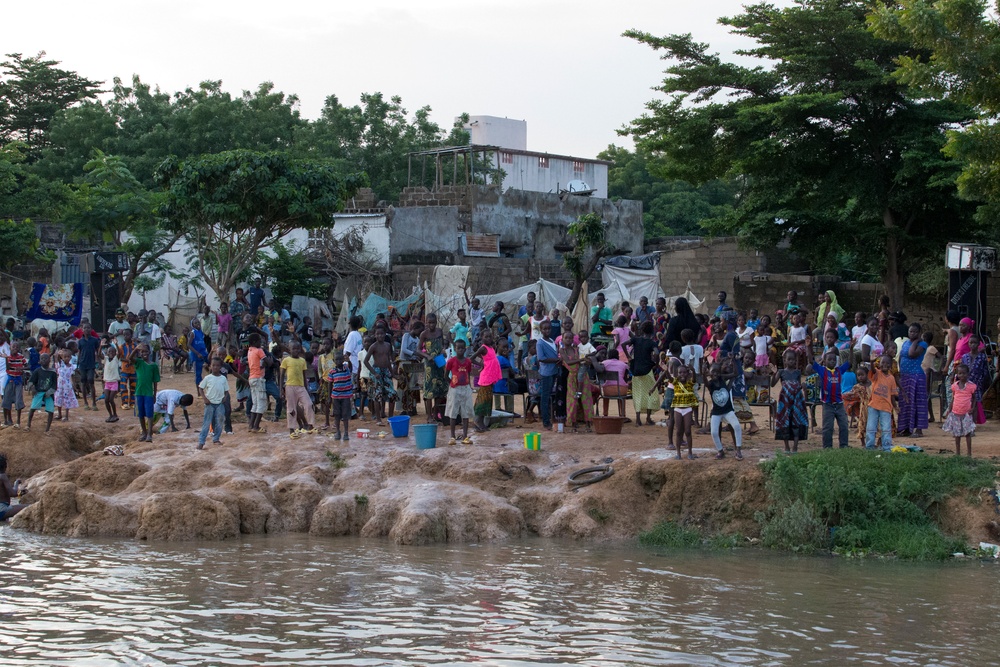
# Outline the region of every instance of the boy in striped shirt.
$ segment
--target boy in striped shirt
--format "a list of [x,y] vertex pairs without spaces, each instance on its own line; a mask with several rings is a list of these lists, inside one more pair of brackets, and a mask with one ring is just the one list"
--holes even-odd
[[[350,362],[346,362],[342,352],[337,352],[335,360],[335,366],[328,376],[331,387],[331,406],[334,419],[335,429],[334,440],[340,440],[345,442],[349,440],[349,421],[352,413],[353,393],[352,368]],[[340,430],[343,424],[343,431]]]

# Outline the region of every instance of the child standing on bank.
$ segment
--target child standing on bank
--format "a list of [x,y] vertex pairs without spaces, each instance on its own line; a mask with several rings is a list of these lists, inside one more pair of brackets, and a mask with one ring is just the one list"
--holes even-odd
[[835,420],[839,429],[839,448],[849,448],[849,420],[843,400],[843,378],[850,368],[849,361],[837,366],[839,355],[837,351],[829,351],[824,354],[824,365],[813,362],[812,367],[819,376],[820,380],[820,395],[823,406],[822,415],[823,426],[822,437],[822,448],[833,448],[833,426]]
[[695,384],[695,377],[693,369],[685,365],[681,365],[673,382],[674,393],[671,406],[675,424],[675,440],[677,448],[676,458],[681,459],[681,447],[687,442],[688,454],[688,459],[694,459],[693,448],[692,426],[694,417],[693,413],[698,404],[698,397],[694,390]]
[[41,353],[39,361],[39,368],[32,372],[29,382],[34,388],[35,394],[29,412],[26,430],[30,431],[33,415],[35,411],[44,407],[47,417],[45,432],[49,433],[54,414],[54,396],[58,380],[58,374],[49,368],[50,364],[50,355]]
[[[453,445],[457,444],[456,435],[456,426],[460,418],[463,426],[463,444],[473,444],[468,434],[470,417],[474,411],[474,403],[471,385],[472,365],[471,359],[466,358],[466,346],[463,340],[459,339],[454,342],[455,356],[448,359],[444,370],[450,375],[449,388],[446,403],[445,414],[449,417],[451,430],[451,439],[448,444]],[[484,330],[483,337],[487,336]]]
[[[69,422],[70,409],[78,408],[79,404],[74,391],[72,376],[76,370],[71,361],[71,352],[65,349],[58,353],[57,378],[57,386],[55,396],[55,406],[59,408],[59,420]],[[61,411],[65,408],[65,414]]]
[[[781,371],[775,370],[772,375],[771,386],[773,387],[780,381],[782,385],[776,408],[775,419],[775,440],[783,440],[785,453],[797,453],[799,441],[808,437],[808,414],[806,410],[806,391],[799,368],[796,353],[787,349],[782,356],[784,367]],[[789,448],[789,440],[793,442]]]
[[[293,342],[290,346],[289,356],[282,359],[280,366],[279,379],[282,397],[285,402],[287,414],[287,425],[290,435],[294,440],[304,433],[315,433],[314,424],[314,413],[311,401],[305,386],[305,373],[307,365],[305,360],[301,355],[301,344]],[[301,415],[304,426],[299,429],[299,419]]]
[[335,427],[334,440],[349,441],[349,423],[353,408],[353,372],[349,361],[346,361],[343,352],[336,352],[334,366],[327,376],[331,389],[330,393],[331,405]]
[[[736,376],[737,372],[734,367],[734,359],[728,357],[724,360],[713,364],[710,369],[707,385],[712,400],[711,419],[711,433],[717,452],[715,459],[721,459],[725,457],[725,450],[721,440],[721,427],[723,420],[730,426],[733,432],[736,460],[742,460],[742,428],[736,415],[732,400],[731,382]],[[742,373],[742,367],[738,372]]]
[[[20,352],[20,344],[16,341],[11,344],[11,353],[7,360],[8,383],[4,389],[2,406],[4,414],[4,427],[13,426],[20,429],[22,411],[24,407],[23,396],[23,381],[27,359]],[[17,420],[15,424],[12,420],[12,412],[15,408],[17,412]]]
[[140,442],[152,442],[152,436],[154,412],[154,404],[160,378],[158,363],[150,361],[151,350],[149,344],[141,344],[132,352],[130,360],[134,366],[136,375],[136,387],[135,398],[142,434],[139,439]]
[[881,430],[881,448],[886,451],[892,449],[892,416],[894,405],[898,398],[898,390],[895,378],[891,372],[892,360],[890,356],[882,356],[878,366],[872,365],[869,373],[871,381],[871,393],[869,401],[866,429],[866,448],[870,450],[875,448],[876,431]]
[[107,423],[113,423],[119,420],[115,399],[119,388],[120,378],[121,361],[117,353],[117,347],[106,339],[103,350],[103,368],[104,400],[106,409],[108,413]]
[[952,385],[952,399],[947,417],[941,428],[955,437],[956,455],[961,455],[961,438],[965,436],[967,456],[971,457],[971,439],[976,427],[973,416],[977,401],[976,397],[978,388],[975,384],[969,381],[969,369],[967,365],[960,363],[954,368],[955,381]]
[[202,428],[199,437],[198,450],[203,449],[207,439],[208,432],[211,426],[213,434],[213,444],[221,444],[221,437],[225,414],[224,399],[229,387],[227,378],[222,375],[222,359],[218,357],[212,357],[210,364],[210,374],[204,377],[199,386],[200,394],[204,402],[205,408]]

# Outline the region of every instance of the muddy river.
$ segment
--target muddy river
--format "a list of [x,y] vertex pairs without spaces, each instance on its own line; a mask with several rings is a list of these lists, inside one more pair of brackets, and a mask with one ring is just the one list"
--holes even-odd
[[975,562],[932,564],[855,561],[818,557],[794,557],[753,550],[711,553],[536,540],[500,545],[401,547],[386,542],[297,536],[253,537],[225,543],[167,544],[58,538],[28,534],[1,526],[0,541],[0,662],[7,665],[550,665],[999,665],[1000,653],[1000,565]]

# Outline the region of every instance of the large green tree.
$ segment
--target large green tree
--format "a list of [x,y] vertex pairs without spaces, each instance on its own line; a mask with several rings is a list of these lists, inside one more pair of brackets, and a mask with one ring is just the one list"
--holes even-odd
[[[430,120],[431,107],[425,106],[418,109],[411,118],[399,96],[386,97],[380,92],[362,94],[360,105],[344,106],[335,95],[328,97],[319,119],[300,129],[294,149],[296,155],[330,159],[343,168],[364,171],[367,175],[378,198],[395,201],[408,179],[408,154],[446,145],[468,145],[470,135],[457,123],[448,134],[436,123]],[[427,183],[420,183],[417,173],[411,181],[415,185],[433,183],[433,169],[426,175]],[[461,166],[457,171],[464,173]]]
[[918,52],[910,43],[877,38],[866,28],[866,4],[855,0],[800,0],[786,9],[767,4],[747,5],[743,14],[719,20],[736,34],[753,40],[756,45],[737,53],[762,63],[753,67],[725,61],[686,34],[660,38],[634,30],[625,34],[661,51],[670,63],[659,89],[669,98],[648,103],[648,113],[632,122],[629,130],[640,148],[661,162],[662,174],[700,184],[719,178],[733,178],[740,186],[738,204],[731,214],[709,221],[710,231],[736,234],[749,246],[764,250],[787,238],[794,249],[820,266],[828,257],[850,253],[852,266],[881,274],[894,304],[902,303],[906,272],[941,254],[944,243],[971,226],[972,208],[958,198],[955,183],[961,165],[942,154],[946,128],[972,119],[968,107],[953,102],[917,98],[892,75],[898,59]]
[[49,144],[48,130],[53,118],[60,112],[86,100],[95,98],[99,90],[99,82],[89,80],[73,72],[58,68],[58,61],[45,59],[44,51],[33,57],[26,57],[19,53],[6,54],[9,59],[0,64],[4,76],[0,80],[0,140],[7,141],[18,140],[26,143],[30,157],[34,157]]
[[183,234],[192,251],[192,267],[221,300],[226,300],[236,283],[257,261],[259,252],[267,245],[279,241],[295,229],[324,227],[332,224],[331,216],[366,180],[363,175],[345,174],[330,163],[292,158],[286,153],[236,150],[184,159],[167,158],[155,176],[166,191],[166,200],[160,210],[166,219],[167,228]]
[[625,148],[611,145],[599,154],[598,158],[610,161],[608,191],[609,197],[643,201],[644,235],[646,239],[679,235],[700,235],[706,233],[701,224],[705,220],[721,217],[729,213],[735,200],[736,186],[720,179],[695,186],[685,181],[666,178],[658,173],[659,161],[652,159],[641,150],[631,151]]
[[930,96],[955,100],[975,107],[979,114],[973,123],[950,130],[945,153],[963,161],[964,169],[957,183],[964,196],[988,202],[982,211],[995,221],[1000,215],[1000,127],[997,122],[1000,111],[1000,27],[996,17],[996,6],[981,0],[901,0],[875,5],[871,21],[875,34],[887,39],[911,41],[927,51],[902,55],[898,60],[897,79]]
[[130,266],[123,277],[121,300],[127,303],[139,278],[144,276],[148,281],[162,281],[167,274],[175,278],[181,278],[167,257],[183,234],[179,231],[166,229],[158,209],[165,199],[165,192],[147,189],[136,179],[121,158],[107,155],[98,151],[95,157],[84,166],[85,180],[74,188],[73,206],[68,207],[61,220],[72,236],[111,244],[115,251],[126,253]]

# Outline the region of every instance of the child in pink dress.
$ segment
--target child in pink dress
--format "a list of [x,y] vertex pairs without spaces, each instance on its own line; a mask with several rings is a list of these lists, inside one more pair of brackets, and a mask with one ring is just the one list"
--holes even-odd
[[952,395],[949,413],[942,426],[943,430],[955,437],[956,455],[961,455],[961,437],[965,436],[966,442],[967,456],[971,457],[971,438],[976,428],[973,417],[976,400],[976,394],[978,387],[973,383],[968,381],[969,369],[965,364],[958,364],[955,368],[955,382],[951,385]]
[[[56,369],[58,378],[56,392],[54,396],[54,404],[60,409],[58,418],[64,421],[69,421],[69,413],[70,409],[78,408],[79,404],[74,392],[72,376],[76,368],[71,362],[71,355],[69,350],[62,350],[60,354]],[[65,413],[61,412],[65,408]]]

